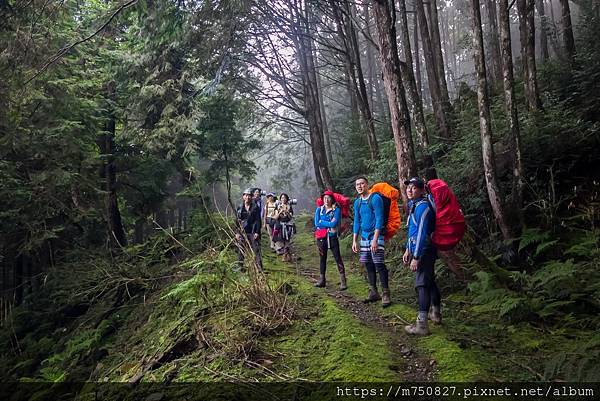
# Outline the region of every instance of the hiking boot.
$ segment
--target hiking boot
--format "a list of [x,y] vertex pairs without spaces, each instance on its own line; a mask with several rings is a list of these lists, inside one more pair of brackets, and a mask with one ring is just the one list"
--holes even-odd
[[341,273],[340,274],[340,281],[339,290],[342,291],[347,289],[347,284],[346,277],[344,272],[343,272]]
[[380,300],[381,298],[378,292],[377,291],[376,287],[369,287],[369,291],[368,296],[367,298],[363,300],[363,303],[370,303],[375,302]]
[[390,290],[388,289],[384,289],[382,292],[382,307],[387,307],[391,305],[390,292]]
[[423,336],[429,335],[430,333],[428,326],[428,323],[426,319],[420,319],[417,317],[416,323],[412,325],[409,325],[405,326],[405,329],[406,333],[414,335]]
[[432,306],[428,314],[428,318],[435,324],[441,324],[442,320],[441,311],[439,306]]
[[326,279],[324,274],[320,274],[320,278],[318,282],[315,285],[315,287],[323,288],[326,287]]

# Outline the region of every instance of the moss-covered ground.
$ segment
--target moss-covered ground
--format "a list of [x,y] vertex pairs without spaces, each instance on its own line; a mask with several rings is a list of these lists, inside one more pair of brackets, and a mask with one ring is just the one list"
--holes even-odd
[[[414,276],[401,262],[403,235],[399,234],[386,247],[386,263],[390,271],[390,285],[393,304],[386,309],[377,304],[368,305],[370,310],[398,327],[402,341],[415,347],[420,354],[435,361],[435,380],[451,382],[494,381],[536,381],[549,377],[549,355],[565,359],[561,350],[574,350],[593,337],[595,333],[564,329],[553,330],[535,325],[527,321],[511,322],[492,313],[480,313],[475,306],[466,284],[459,282],[439,259],[436,265],[437,281],[442,293],[443,324],[439,326],[430,324],[431,336],[414,338],[403,333],[403,326],[413,322],[416,316],[416,296],[413,282]],[[346,292],[359,300],[365,297],[368,290],[365,273],[358,262],[358,256],[351,253],[351,235],[340,241],[348,278],[348,288]],[[305,258],[304,263],[312,266],[315,278],[318,273],[317,249],[308,230],[296,238],[296,250]],[[328,286],[333,290],[339,281],[333,259],[330,255],[327,273]],[[468,261],[464,263],[466,269],[481,269]]]
[[[543,361],[546,353],[576,348],[580,336],[565,330],[550,333],[525,321],[515,324],[475,310],[466,286],[457,282],[440,262],[436,268],[443,297],[443,325],[433,327],[431,336],[416,338],[404,334],[403,327],[414,319],[416,302],[411,273],[399,264],[400,237],[387,246],[393,305],[384,309],[378,304],[364,305],[359,301],[366,295],[367,285],[357,257],[350,252],[351,238],[346,236],[341,242],[348,276],[348,289],[343,294],[337,289],[338,273],[331,257],[327,273],[328,289],[313,287],[313,279],[318,273],[318,254],[306,216],[298,219],[299,232],[294,241],[295,262],[283,263],[263,244],[265,276],[239,271],[234,264],[235,254],[230,250],[206,249],[200,253],[183,255],[166,240],[136,251],[140,256],[136,261],[130,254],[117,264],[94,254],[80,255],[59,267],[48,278],[47,285],[33,300],[13,312],[11,322],[0,338],[6,352],[0,360],[3,380],[58,382],[68,381],[165,382],[216,381],[322,381],[377,382],[410,380],[469,381],[524,381],[544,379]],[[375,322],[365,320],[365,314],[376,317]],[[406,369],[411,364],[420,364],[418,369]]]

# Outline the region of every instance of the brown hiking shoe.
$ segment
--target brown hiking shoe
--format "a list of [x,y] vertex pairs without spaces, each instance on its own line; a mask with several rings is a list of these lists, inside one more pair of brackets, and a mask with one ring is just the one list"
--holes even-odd
[[370,286],[368,296],[367,298],[363,300],[363,303],[372,303],[380,300],[381,298],[376,288]]
[[342,291],[347,289],[347,283],[345,273],[340,273],[340,283],[339,290],[341,290]]
[[320,278],[318,282],[315,285],[315,287],[323,288],[326,287],[326,279],[324,274],[320,274]]
[[384,289],[382,292],[382,307],[387,307],[391,305],[390,292],[390,290],[388,289]]
[[428,326],[427,320],[419,320],[417,317],[416,323],[412,325],[409,325],[405,326],[405,330],[408,334],[421,336],[425,336],[430,334],[430,332]]
[[438,307],[432,306],[428,314],[428,318],[435,324],[441,324],[442,320],[441,312],[440,307]]

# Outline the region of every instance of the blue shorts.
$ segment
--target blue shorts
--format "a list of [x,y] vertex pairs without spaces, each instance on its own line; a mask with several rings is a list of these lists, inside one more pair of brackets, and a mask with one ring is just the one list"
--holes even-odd
[[385,255],[384,238],[379,236],[378,241],[378,247],[376,252],[372,252],[371,248],[371,240],[361,238],[360,243],[360,254],[359,261],[362,263],[384,264]]

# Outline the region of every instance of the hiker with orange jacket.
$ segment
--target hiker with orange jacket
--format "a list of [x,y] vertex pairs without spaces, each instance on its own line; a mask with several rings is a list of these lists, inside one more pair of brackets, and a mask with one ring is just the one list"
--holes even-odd
[[435,280],[434,264],[437,258],[437,253],[430,237],[435,228],[436,219],[434,211],[426,195],[425,182],[417,176],[406,181],[409,213],[407,222],[408,230],[406,250],[403,256],[403,261],[415,274],[415,286],[418,296],[418,315],[415,324],[406,326],[405,331],[410,334],[421,335],[429,334],[428,318],[435,323],[441,323],[441,313],[440,309],[441,301],[440,293]]
[[[367,271],[369,286],[369,293],[364,302],[368,303],[375,302],[381,299],[383,308],[391,305],[388,277],[388,270],[385,265],[384,238],[383,234],[384,224],[384,204],[380,193],[370,193],[367,179],[361,176],[355,180],[355,187],[359,196],[354,203],[354,217],[352,251],[360,254],[359,261],[364,264]],[[382,290],[382,296],[379,295],[377,288],[377,274],[378,272]]]
[[327,254],[330,248],[337,265],[340,278],[340,290],[345,290],[347,287],[344,264],[341,256],[338,235],[338,231],[342,217],[341,207],[338,207],[334,197],[334,192],[327,190],[321,196],[323,205],[316,208],[314,216],[315,236],[320,258],[320,279],[314,286],[322,288],[326,286],[326,274]]

